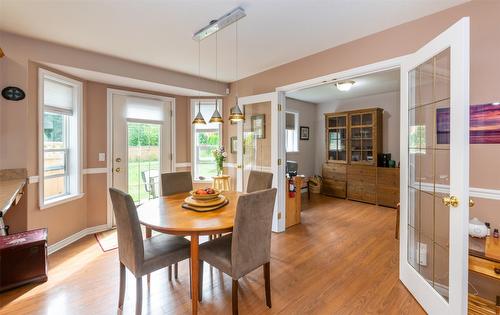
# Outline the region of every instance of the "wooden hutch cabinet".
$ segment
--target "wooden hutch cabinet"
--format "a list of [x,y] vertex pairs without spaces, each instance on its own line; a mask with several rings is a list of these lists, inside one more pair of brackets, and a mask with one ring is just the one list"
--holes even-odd
[[326,162],[323,166],[323,179],[322,194],[387,206],[396,207],[399,197],[399,169],[377,168],[377,155],[382,152],[383,142],[383,110],[379,108],[360,110],[338,113],[331,113],[325,114],[326,152]]

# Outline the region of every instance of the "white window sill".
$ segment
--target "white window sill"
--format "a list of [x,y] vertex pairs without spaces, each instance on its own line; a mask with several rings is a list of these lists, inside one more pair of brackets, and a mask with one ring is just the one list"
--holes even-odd
[[299,151],[297,150],[295,151],[286,151],[286,153],[299,153]]
[[40,204],[40,209],[42,210],[56,206],[69,202],[82,198],[85,194],[83,193],[78,193],[80,194],[75,194],[67,195],[60,197],[52,199],[48,201],[41,205]]

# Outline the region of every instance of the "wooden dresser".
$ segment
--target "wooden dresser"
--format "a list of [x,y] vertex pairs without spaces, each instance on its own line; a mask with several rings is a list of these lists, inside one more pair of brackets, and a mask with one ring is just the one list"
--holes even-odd
[[364,202],[395,208],[399,201],[399,168],[385,168],[366,165],[352,165],[333,163],[324,163],[323,168],[323,178],[322,193],[330,196]]

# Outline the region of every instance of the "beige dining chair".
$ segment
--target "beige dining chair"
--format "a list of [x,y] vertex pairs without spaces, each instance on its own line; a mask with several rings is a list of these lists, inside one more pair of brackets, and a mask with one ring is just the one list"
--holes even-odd
[[190,257],[190,242],[184,238],[162,234],[147,239],[143,239],[139,220],[136,207],[130,195],[114,188],[109,189],[116,221],[118,238],[118,246],[120,266],[120,284],[118,308],[122,310],[124,298],[126,282],[126,272],[125,268],[129,269],[136,278],[136,314],[140,314],[142,307],[142,276],[148,275],[152,272],[179,262]]
[[270,270],[271,231],[274,206],[277,189],[273,188],[243,195],[239,197],[235,216],[233,232],[220,238],[201,244],[199,250],[200,263],[199,274],[200,283],[199,290],[199,300],[202,301],[203,273],[203,261],[218,269],[232,278],[232,308],[233,314],[238,314],[238,279],[263,265],[265,283],[266,305],[271,309]]
[[[180,193],[189,192],[193,190],[192,177],[191,172],[173,172],[169,173],[165,173],[161,174],[162,196],[168,196]],[[176,280],[178,277],[178,265],[177,262],[174,266],[174,276]],[[172,266],[168,266],[168,277],[170,281],[172,278]]]
[[270,189],[272,186],[273,175],[272,173],[256,171],[252,170],[249,175],[247,187],[247,193],[249,193],[261,190]]

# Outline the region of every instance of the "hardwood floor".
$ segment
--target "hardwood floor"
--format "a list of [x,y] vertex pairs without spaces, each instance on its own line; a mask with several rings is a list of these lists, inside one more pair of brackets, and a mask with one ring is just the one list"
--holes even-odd
[[[303,197],[302,224],[289,228],[285,233],[273,234],[271,270],[272,310],[266,307],[263,272],[261,267],[239,281],[239,310],[241,314],[426,314],[398,279],[398,241],[394,239],[395,209],[381,207],[317,195],[313,195],[313,200],[309,202]],[[31,285],[0,294],[0,314],[116,314],[118,301],[119,275],[118,250],[102,252],[93,235],[89,236],[50,256],[49,261],[49,281],[40,285]],[[143,314],[190,314],[189,281],[187,261],[180,263],[178,280],[168,281],[166,269],[153,273],[148,287],[144,276],[143,303]],[[205,264],[203,295],[198,314],[231,314],[231,279]],[[135,280],[127,270],[127,286],[123,314],[134,314],[135,298]]]

